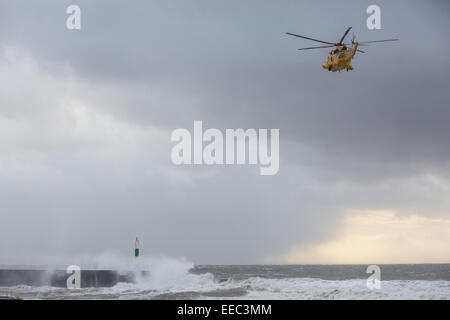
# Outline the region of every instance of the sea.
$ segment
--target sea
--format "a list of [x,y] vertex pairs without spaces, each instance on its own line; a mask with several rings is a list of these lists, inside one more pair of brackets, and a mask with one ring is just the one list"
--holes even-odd
[[136,300],[145,299],[163,299],[167,300],[186,299],[263,299],[274,300],[278,299],[325,300],[354,299],[361,300],[394,299],[450,300],[450,264],[444,264],[378,265],[380,272],[379,288],[368,285],[368,279],[372,274],[367,272],[368,265],[194,265],[187,261],[169,260],[151,265],[148,277],[137,277],[135,283],[118,283],[111,287],[71,289],[46,286],[35,286],[19,285],[11,287],[0,287],[0,296],[16,297],[23,299],[128,299]]

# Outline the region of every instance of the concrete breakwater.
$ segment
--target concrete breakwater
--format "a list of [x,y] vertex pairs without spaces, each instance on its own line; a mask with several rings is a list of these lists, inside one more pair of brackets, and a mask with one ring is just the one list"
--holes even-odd
[[[0,269],[0,287],[8,287],[20,285],[37,286],[67,287],[67,280],[71,275],[66,272],[66,270],[46,270],[30,269],[26,270],[10,269]],[[81,270],[80,275],[81,279],[80,284],[82,288],[95,287],[111,287],[120,282],[135,283],[137,275],[146,276],[150,273],[146,271],[137,272],[108,270]]]

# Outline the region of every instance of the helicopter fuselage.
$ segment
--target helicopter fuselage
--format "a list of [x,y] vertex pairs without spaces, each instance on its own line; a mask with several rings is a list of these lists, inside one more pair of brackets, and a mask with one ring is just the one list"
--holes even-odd
[[340,71],[346,69],[347,71],[355,69],[351,66],[351,61],[354,57],[357,51],[358,47],[358,43],[355,43],[354,48],[347,48],[343,46],[339,46],[334,50],[331,51],[326,62],[322,64],[323,68],[333,72]]

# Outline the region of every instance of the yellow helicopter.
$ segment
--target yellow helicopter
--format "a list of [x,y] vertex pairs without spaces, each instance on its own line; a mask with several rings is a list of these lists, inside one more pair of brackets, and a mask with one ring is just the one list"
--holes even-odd
[[319,40],[287,32],[286,34],[288,35],[297,37],[317,42],[327,44],[327,46],[322,46],[303,48],[297,50],[305,50],[326,48],[330,48],[335,47],[336,49],[331,51],[326,62],[322,64],[323,68],[333,72],[340,71],[346,68],[346,71],[353,70],[354,68],[351,64],[351,60],[355,57],[356,52],[366,53],[358,48],[360,46],[368,46],[369,43],[387,42],[392,41],[396,41],[399,39],[393,39],[381,40],[362,42],[356,42],[354,34],[351,44],[347,44],[343,43],[344,40],[352,28],[353,27],[349,27],[344,34],[338,43],[333,43]]

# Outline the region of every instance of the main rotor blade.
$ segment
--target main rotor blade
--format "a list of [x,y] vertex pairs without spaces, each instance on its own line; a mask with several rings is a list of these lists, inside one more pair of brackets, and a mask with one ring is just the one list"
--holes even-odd
[[366,52],[359,49],[356,50],[361,53],[366,53]]
[[[358,42],[358,45],[361,46],[371,46],[365,43]],[[350,46],[349,47],[355,44],[356,43],[351,43],[353,44],[342,44],[342,45],[346,46]]]
[[332,45],[334,46],[335,44],[333,43],[319,40],[307,37],[296,34],[291,33],[287,32],[285,33],[288,35],[289,35],[305,39],[318,42],[326,44]]
[[326,48],[335,47],[334,45],[330,45],[328,46],[324,46],[310,47],[297,49],[300,50],[304,50],[315,49]]
[[397,41],[400,39],[387,39],[389,40],[385,40],[369,41],[362,41],[360,44],[374,43],[385,42]]
[[344,34],[338,43],[338,44],[342,44],[342,43],[349,32],[352,28],[353,27],[349,27],[345,32]]

